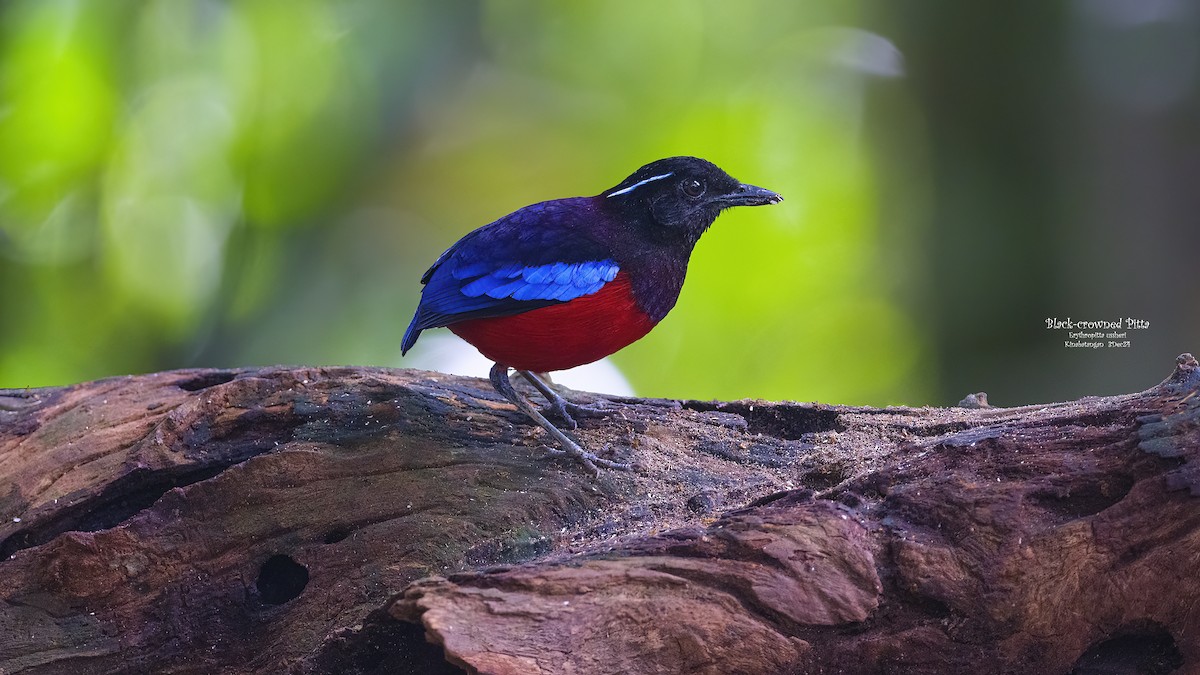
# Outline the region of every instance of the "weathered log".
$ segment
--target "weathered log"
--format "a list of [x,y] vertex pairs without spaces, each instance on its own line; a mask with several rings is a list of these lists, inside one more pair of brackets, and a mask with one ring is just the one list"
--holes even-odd
[[1199,672],[1200,652],[1200,366],[1186,354],[1167,381],[1143,393],[1021,408],[879,409],[810,404],[617,399],[611,418],[582,421],[581,441],[637,468],[592,479],[567,460],[544,458],[544,435],[480,381],[417,371],[346,368],[282,368],[178,371],[0,395],[0,673],[217,672],[759,673],[782,672],[1002,673]]

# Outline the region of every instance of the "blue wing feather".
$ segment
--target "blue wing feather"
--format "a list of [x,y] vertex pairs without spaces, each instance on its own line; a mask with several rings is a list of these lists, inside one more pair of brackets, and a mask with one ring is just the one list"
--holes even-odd
[[602,270],[595,267],[577,269],[574,278],[573,283],[583,286],[590,286],[598,281]]
[[555,274],[554,265],[544,266],[525,269],[523,275],[526,281],[532,284],[543,284],[547,279]]
[[546,286],[542,284],[529,284],[524,287],[516,290],[511,295],[512,299],[519,301],[524,301],[535,300],[545,293]]
[[607,248],[586,235],[586,223],[597,216],[584,198],[541,203],[518,211],[470,233],[445,252],[424,275],[421,301],[402,342],[402,353],[411,348],[422,330],[475,318],[512,315],[595,293],[615,278],[620,268]]
[[517,280],[508,282],[502,285],[493,287],[486,292],[486,295],[492,298],[501,299],[511,297],[514,292],[529,285],[522,279]]
[[[513,279],[502,269],[470,281],[457,289],[465,298],[459,302],[464,307],[473,306],[472,299],[484,296],[499,300],[509,298],[520,301],[533,300],[568,300],[597,291],[605,282],[601,278],[608,277],[610,281],[619,267],[612,259],[589,261],[566,265],[559,263],[548,265],[522,267],[523,273]],[[453,300],[446,300],[447,308],[454,304]],[[555,269],[559,270],[558,274],[549,274]]]

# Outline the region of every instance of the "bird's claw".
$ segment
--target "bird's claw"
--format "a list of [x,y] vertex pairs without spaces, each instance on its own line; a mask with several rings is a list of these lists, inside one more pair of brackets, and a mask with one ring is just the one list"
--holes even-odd
[[[624,463],[602,458],[591,452],[584,450],[576,445],[564,449],[547,447],[545,457],[561,457],[568,456],[573,458],[585,466],[593,476],[599,476],[599,466],[611,470],[632,471],[634,466],[630,463]],[[606,450],[610,447],[605,445]]]
[[617,411],[602,404],[585,405],[572,403],[560,397],[551,400],[546,410],[553,413],[565,422],[568,427],[573,430],[578,428],[578,424],[575,418],[602,418],[615,414]]

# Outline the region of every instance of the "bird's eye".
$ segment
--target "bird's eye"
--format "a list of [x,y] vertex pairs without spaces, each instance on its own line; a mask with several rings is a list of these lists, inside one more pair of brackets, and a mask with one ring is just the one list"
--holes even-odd
[[686,179],[681,184],[681,189],[684,194],[692,199],[700,196],[705,192],[705,184],[696,179]]

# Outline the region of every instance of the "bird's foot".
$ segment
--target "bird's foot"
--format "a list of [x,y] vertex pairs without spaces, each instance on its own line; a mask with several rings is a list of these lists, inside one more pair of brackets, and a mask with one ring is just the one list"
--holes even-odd
[[558,395],[551,399],[545,410],[553,413],[563,420],[570,429],[576,429],[578,424],[575,418],[601,418],[616,414],[616,410],[603,404],[593,404],[587,405],[573,403]]
[[588,417],[604,417],[614,414],[615,410],[607,407],[604,403],[587,405],[573,403],[567,400],[551,387],[549,383],[530,371],[517,371],[546,398],[549,404],[544,410],[553,413],[565,422],[569,429],[579,428],[575,417],[583,418]]
[[599,474],[599,467],[615,470],[632,471],[634,466],[630,463],[623,463],[602,458],[591,452],[584,450],[577,444],[573,443],[569,445],[563,444],[563,449],[553,448],[547,448],[546,457],[570,456],[585,466],[591,474],[595,476]]
[[[567,455],[575,459],[587,469],[592,476],[599,476],[599,467],[618,470],[632,470],[632,465],[601,458],[594,454],[585,450],[573,439],[552,424],[535,408],[513,388],[508,376],[508,367],[498,363],[491,368],[490,379],[495,389],[537,423],[558,442],[561,449],[551,449],[548,455],[555,456]],[[542,392],[553,391],[534,377],[526,376]],[[574,421],[566,411],[567,406],[563,405],[562,412],[574,427]],[[557,398],[565,404],[565,399]]]

